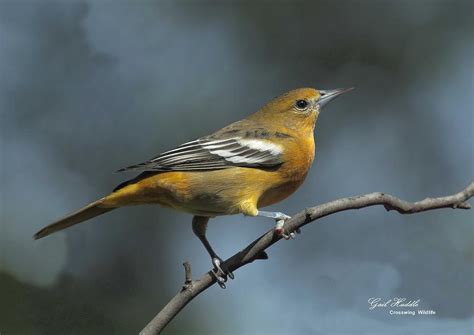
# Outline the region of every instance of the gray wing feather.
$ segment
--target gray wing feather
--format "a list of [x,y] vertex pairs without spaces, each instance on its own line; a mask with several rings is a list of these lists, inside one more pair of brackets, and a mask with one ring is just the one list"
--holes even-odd
[[281,151],[278,146],[263,140],[243,140],[240,138],[228,138],[226,139],[200,139],[185,143],[172,150],[167,151],[145,162],[118,170],[119,171],[181,171],[210,170],[223,169],[235,166],[250,167],[271,167],[279,165],[282,163]]

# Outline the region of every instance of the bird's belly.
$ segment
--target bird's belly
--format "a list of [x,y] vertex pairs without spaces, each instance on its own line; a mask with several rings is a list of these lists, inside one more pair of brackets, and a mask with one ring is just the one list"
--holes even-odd
[[285,199],[295,192],[304,180],[304,178],[300,180],[294,180],[281,184],[281,185],[268,188],[261,196],[258,201],[257,207],[259,208],[269,206],[273,204],[277,203]]
[[240,213],[239,204],[244,200],[255,196],[259,188],[252,183],[251,171],[256,169],[246,169],[244,174],[242,170],[246,168],[231,168],[231,169],[208,171],[192,172],[167,172],[158,174],[139,182],[143,194],[142,201],[149,203],[157,203],[161,205],[197,215],[212,216],[235,214]]
[[244,204],[257,208],[267,206],[283,200],[293,193],[302,183],[306,175],[306,171],[290,178],[282,176],[278,170],[269,171],[260,169],[236,167],[220,170],[193,172],[163,172],[143,179],[132,185],[127,186],[115,193],[114,199],[119,202],[118,206],[144,204],[157,204],[197,215],[212,216],[235,214],[243,212]]

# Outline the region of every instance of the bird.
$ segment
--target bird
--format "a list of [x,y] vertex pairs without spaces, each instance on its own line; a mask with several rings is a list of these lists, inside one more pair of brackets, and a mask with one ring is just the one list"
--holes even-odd
[[109,194],[43,228],[34,235],[34,239],[39,239],[61,230],[121,207],[145,204],[155,204],[192,214],[192,229],[207,251],[214,267],[213,273],[220,286],[224,288],[227,277],[234,279],[233,273],[227,269],[221,269],[222,260],[213,249],[206,236],[208,221],[212,218],[225,215],[242,214],[249,216],[262,216],[276,220],[275,233],[286,239],[294,237],[294,232],[288,234],[284,229],[284,222],[291,217],[283,212],[272,212],[259,209],[280,202],[295,192],[304,181],[314,160],[315,152],[314,129],[321,110],[326,104],[354,88],[325,90],[310,88],[300,88],[285,93],[271,100],[256,112],[209,135],[185,143],[143,162],[118,170],[119,172],[132,171],[141,174],[120,184]]

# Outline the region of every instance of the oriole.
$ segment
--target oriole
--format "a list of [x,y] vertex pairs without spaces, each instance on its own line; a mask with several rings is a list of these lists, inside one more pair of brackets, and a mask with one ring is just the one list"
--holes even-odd
[[216,277],[221,285],[226,279],[226,274],[233,278],[232,273],[223,271],[220,267],[221,260],[214,251],[206,238],[205,233],[209,217],[242,213],[249,216],[263,216],[275,219],[277,223],[275,229],[276,233],[286,238],[290,237],[283,229],[283,222],[290,217],[280,212],[266,212],[258,209],[278,202],[288,197],[302,184],[312,164],[315,155],[314,128],[321,108],[330,101],[351,89],[320,90],[309,88],[301,88],[286,93],[272,100],[255,113],[244,119],[231,124],[212,134],[181,145],[141,164],[130,166],[118,171],[142,171],[140,175],[117,186],[112,193],[44,228],[34,235],[35,239],[39,239],[55,232],[123,206],[146,204],[158,204],[193,214],[193,230],[204,245],[211,257],[216,270]]

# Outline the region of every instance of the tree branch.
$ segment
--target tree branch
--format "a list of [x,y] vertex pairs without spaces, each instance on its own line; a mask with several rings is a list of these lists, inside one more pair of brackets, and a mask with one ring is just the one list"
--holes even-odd
[[[441,208],[468,209],[472,207],[465,201],[474,196],[474,181],[467,188],[460,192],[449,196],[434,198],[428,198],[412,203],[402,200],[391,195],[378,192],[364,195],[339,199],[320,205],[303,210],[285,222],[284,228],[286,232],[290,233],[318,219],[338,212],[379,205],[383,205],[387,211],[394,210],[402,214],[411,214]],[[159,334],[176,315],[195,297],[217,282],[210,270],[195,282],[191,280],[191,265],[185,261],[185,283],[181,291],[177,293],[141,332],[141,335]],[[220,266],[224,269],[234,271],[256,259],[266,258],[265,250],[282,238],[271,229],[255,240],[244,249],[229,258]]]

